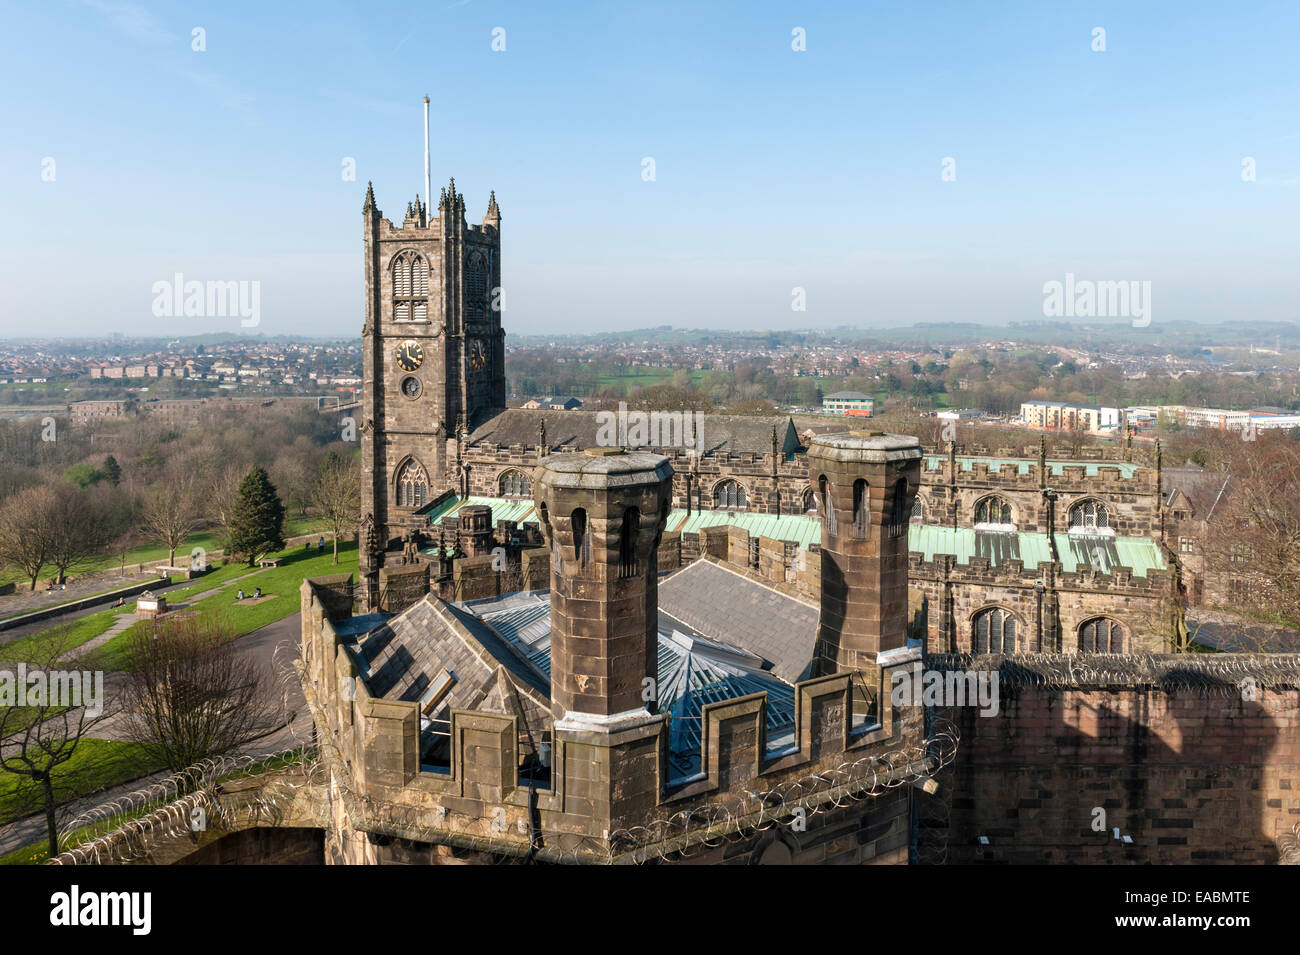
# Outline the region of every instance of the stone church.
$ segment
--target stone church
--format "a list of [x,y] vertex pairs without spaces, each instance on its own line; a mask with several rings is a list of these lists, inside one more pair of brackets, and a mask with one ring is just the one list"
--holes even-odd
[[[532,506],[534,470],[546,456],[601,446],[598,412],[507,409],[501,307],[501,213],[493,192],[481,224],[466,223],[466,204],[453,179],[439,197],[435,216],[417,195],[399,226],[383,216],[368,186],[363,207],[365,273],[362,547],[363,603],[408,603],[430,588],[458,600],[545,586],[545,576],[528,555],[542,544],[542,521]],[[1108,456],[1094,448],[1083,459],[1036,449],[946,449],[924,456],[916,502],[908,515],[914,633],[931,651],[1085,652],[1164,651],[1176,648],[1183,629],[1179,564],[1168,543],[1160,463],[1135,461],[1129,444]],[[813,560],[821,537],[817,487],[827,479],[810,469],[808,448],[788,416],[700,415],[690,447],[620,440],[666,456],[672,469],[662,570],[704,555],[727,559],[812,599],[820,591]]]

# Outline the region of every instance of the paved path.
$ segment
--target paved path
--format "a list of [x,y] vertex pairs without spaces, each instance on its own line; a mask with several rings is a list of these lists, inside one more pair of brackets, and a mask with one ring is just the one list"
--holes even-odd
[[73,661],[91,652],[128,629],[141,618],[137,613],[126,613],[118,616],[115,621],[106,631],[60,657],[60,661]]

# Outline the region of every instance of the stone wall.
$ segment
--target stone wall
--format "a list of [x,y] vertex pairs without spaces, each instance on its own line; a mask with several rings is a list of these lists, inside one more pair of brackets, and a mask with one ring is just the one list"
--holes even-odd
[[[1276,864],[1279,844],[1300,818],[1300,655],[1247,656],[1234,654],[1231,672],[1221,658],[1171,655],[1110,660],[1095,656],[1070,661],[1001,663],[990,657],[931,659],[932,666],[1001,667],[1000,712],[982,717],[974,706],[945,711],[961,730],[957,762],[939,778],[951,807],[946,827],[937,813],[923,811],[922,842],[945,841],[950,863],[1013,863]],[[1078,685],[1069,685],[1069,667],[1075,667]]]
[[953,556],[939,554],[930,562],[913,552],[909,559],[909,583],[912,593],[912,608],[924,625],[927,650],[934,653],[972,652],[972,619],[978,611],[995,606],[1011,612],[1016,619],[1017,652],[1076,652],[1079,647],[1079,627],[1092,618],[1108,615],[1123,624],[1125,636],[1124,652],[1168,652],[1174,649],[1175,633],[1176,586],[1171,572],[1153,570],[1140,578],[1123,568],[1114,568],[1110,575],[1086,570],[1066,575],[1057,564],[1025,568],[1020,560],[1006,560],[995,568],[987,558],[972,557],[967,564],[959,564]]
[[180,859],[174,864],[183,865],[321,865],[325,863],[324,831],[319,829],[262,827],[242,830],[225,836]]

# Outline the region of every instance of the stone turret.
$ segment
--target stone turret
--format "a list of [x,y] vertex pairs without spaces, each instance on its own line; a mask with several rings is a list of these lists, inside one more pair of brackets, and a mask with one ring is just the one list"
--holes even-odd
[[821,604],[817,651],[819,672],[828,673],[876,666],[880,654],[906,646],[909,517],[920,480],[921,447],[916,437],[867,431],[816,437],[808,452],[809,471],[817,496],[818,511],[822,521],[821,556]]
[[648,701],[644,689],[657,686],[657,549],[670,506],[672,469],[666,457],[652,453],[596,448],[582,453],[551,456],[542,459],[534,474],[534,495],[545,541],[551,550],[551,695],[554,717],[605,720],[618,716],[651,715],[653,692]]

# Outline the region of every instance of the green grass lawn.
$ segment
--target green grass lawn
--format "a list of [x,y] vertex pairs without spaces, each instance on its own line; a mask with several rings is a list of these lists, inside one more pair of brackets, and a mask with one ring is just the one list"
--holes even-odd
[[[222,548],[222,543],[213,533],[205,531],[191,535],[181,547],[177,549],[176,558],[178,562],[187,561],[194,547],[200,547],[207,551],[215,551]],[[126,554],[125,563],[129,566],[167,558],[169,554],[168,548],[159,543],[151,543],[133,549]],[[298,520],[285,519],[285,538],[307,534],[327,533],[326,523],[317,517]],[[70,570],[69,576],[96,571],[121,568],[123,558],[119,554],[102,557]],[[17,591],[25,590],[28,583],[21,571],[8,568],[0,572],[0,584],[14,582]],[[48,568],[42,571],[42,579],[46,579],[54,572]]]
[[[125,608],[110,608],[81,618],[68,624],[69,632],[65,640],[60,643],[67,651],[78,647],[109,629],[118,615],[130,612],[134,605],[130,602]],[[29,634],[0,646],[0,660],[33,662],[33,655],[40,647],[40,638],[49,630],[36,634]]]
[[[61,847],[66,851],[113,830],[125,822],[148,814],[163,805],[164,801],[159,800],[140,805],[116,819],[97,823],[61,835]],[[301,761],[310,754],[309,750],[300,748],[251,765],[223,776],[221,780],[239,779],[264,772],[271,772],[291,766]],[[0,865],[41,865],[49,858],[46,843],[42,841],[0,855]]]
[[[54,772],[56,796],[61,803],[88,795],[113,786],[157,772],[164,767],[155,760],[150,760],[138,744],[89,738],[84,738],[77,745],[71,759],[57,767]],[[5,771],[0,771],[0,825],[42,810],[39,791],[29,778]]]
[[[220,592],[197,602],[190,609],[207,614],[222,613],[230,619],[241,636],[298,612],[301,608],[299,589],[305,578],[356,572],[358,567],[357,545],[352,542],[340,542],[338,566],[332,563],[332,551],[328,543],[324,552],[294,548],[280,554],[284,562],[281,567],[250,571],[246,565],[237,565],[240,572],[253,574],[236,584],[229,578]],[[132,634],[149,622],[144,620],[116,636],[83,659],[82,666],[93,669],[119,670],[125,667]],[[250,594],[259,586],[265,595],[271,595],[273,599],[249,605],[239,605],[233,599],[239,587]],[[196,592],[204,591],[203,579],[195,582]]]

